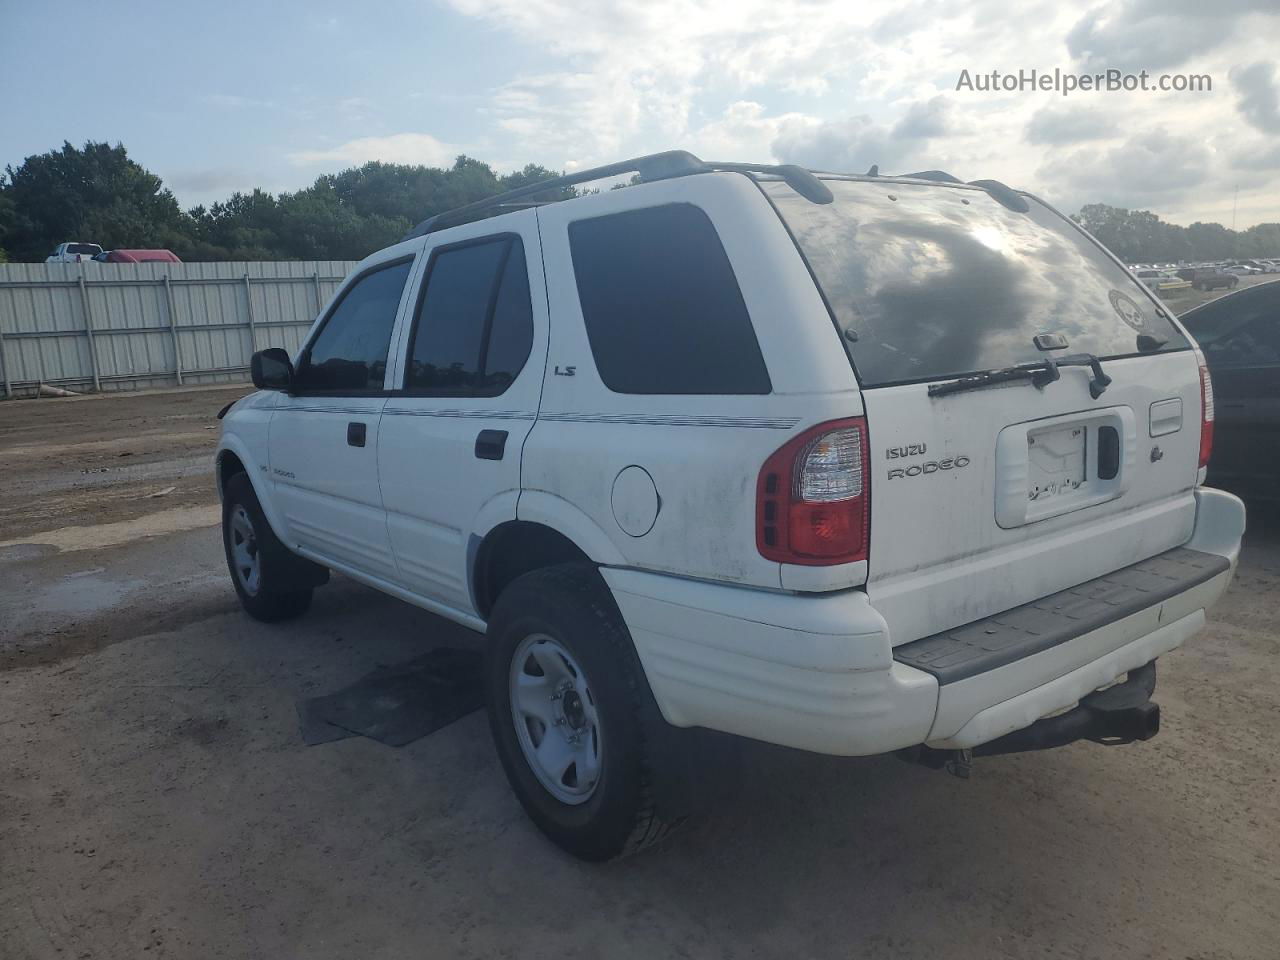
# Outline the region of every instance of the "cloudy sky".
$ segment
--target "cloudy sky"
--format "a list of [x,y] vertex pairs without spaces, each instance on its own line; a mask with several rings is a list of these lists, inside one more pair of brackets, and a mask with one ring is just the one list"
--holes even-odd
[[[1090,200],[1152,210],[1175,222],[1214,220],[1240,227],[1280,219],[1280,6],[1275,0],[1114,0],[1105,4],[1025,1],[1013,14],[1007,0],[734,2],[491,0],[381,0],[363,5],[325,2],[58,4],[0,1],[0,166],[68,141],[121,140],[136,159],[159,174],[186,205],[217,200],[240,188],[296,189],[323,173],[372,159],[447,165],[461,151],[506,170],[531,162],[571,169],[678,146],[712,159],[777,160],[842,171],[945,169],[965,179],[994,178],[1034,191],[1069,212]],[[956,88],[961,75],[1056,69],[1076,74],[1114,69],[1162,74],[1208,74],[1213,88],[1205,92],[987,92]]]

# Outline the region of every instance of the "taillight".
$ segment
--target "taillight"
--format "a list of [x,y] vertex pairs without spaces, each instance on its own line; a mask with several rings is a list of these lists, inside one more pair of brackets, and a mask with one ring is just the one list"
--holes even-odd
[[1202,404],[1202,414],[1199,455],[1199,467],[1203,468],[1208,466],[1212,450],[1214,426],[1214,396],[1210,372],[1201,358],[1199,369]]
[[823,423],[795,437],[768,458],[759,475],[757,497],[757,547],[766,559],[800,565],[831,565],[867,559],[869,542],[869,451],[865,418],[850,418]]

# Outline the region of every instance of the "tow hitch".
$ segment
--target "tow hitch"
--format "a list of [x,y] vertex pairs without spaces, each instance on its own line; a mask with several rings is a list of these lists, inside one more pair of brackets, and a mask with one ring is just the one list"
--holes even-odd
[[897,752],[902,759],[936,769],[944,769],[962,779],[968,779],[973,758],[1054,748],[1080,740],[1087,740],[1106,745],[1117,745],[1152,739],[1160,730],[1160,707],[1150,699],[1154,691],[1156,678],[1155,665],[1153,661],[1138,669],[1130,671],[1126,681],[1087,695],[1072,709],[1056,716],[1046,718],[989,742],[964,750],[940,750],[921,745]]

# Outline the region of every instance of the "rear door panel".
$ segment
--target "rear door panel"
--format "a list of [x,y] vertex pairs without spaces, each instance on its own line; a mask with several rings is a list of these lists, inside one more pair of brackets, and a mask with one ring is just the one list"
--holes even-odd
[[[422,258],[426,264],[415,286],[413,305],[409,308],[393,381],[396,389],[384,405],[378,463],[388,533],[403,585],[415,593],[469,614],[475,610],[467,574],[468,558],[485,532],[499,523],[515,519],[524,442],[537,416],[547,349],[547,303],[539,237],[533,210],[497,219],[482,221],[430,237]],[[514,380],[498,395],[415,396],[402,390],[407,368],[412,365],[410,335],[422,284],[430,285],[433,252],[515,236],[526,268],[533,329],[530,350]]]

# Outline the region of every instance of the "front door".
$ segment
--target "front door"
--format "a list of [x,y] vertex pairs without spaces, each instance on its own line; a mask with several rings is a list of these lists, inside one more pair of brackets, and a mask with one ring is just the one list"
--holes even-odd
[[282,533],[288,544],[333,565],[391,581],[396,574],[379,486],[377,457],[391,338],[415,257],[400,251],[398,256],[368,268],[345,285],[299,357],[293,393],[281,399],[270,424],[270,464],[273,494],[285,527]]
[[390,538],[405,588],[465,614],[475,612],[468,581],[468,559],[485,531],[516,516],[522,446],[537,414],[547,343],[546,298],[535,214],[532,210],[450,231],[447,243],[428,238],[426,269],[401,355],[396,387],[383,409],[378,456]]

